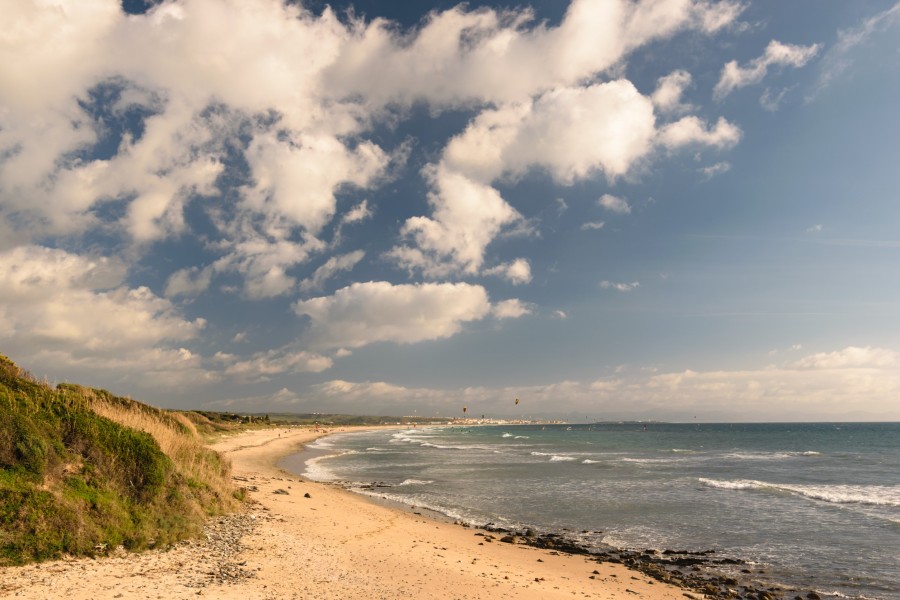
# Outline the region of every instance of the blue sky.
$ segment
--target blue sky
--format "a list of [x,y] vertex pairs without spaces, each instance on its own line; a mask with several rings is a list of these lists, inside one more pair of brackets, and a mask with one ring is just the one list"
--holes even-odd
[[900,4],[886,1],[584,0],[522,4],[199,0],[155,1],[2,1],[5,23],[0,49],[0,350],[42,378],[83,382],[167,407],[254,411],[445,415],[539,416],[577,419],[762,420],[900,420],[900,114]]

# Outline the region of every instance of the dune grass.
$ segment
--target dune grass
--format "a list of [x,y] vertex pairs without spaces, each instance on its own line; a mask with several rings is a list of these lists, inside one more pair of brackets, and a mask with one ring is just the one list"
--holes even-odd
[[194,424],[185,415],[157,409],[104,391],[65,383],[54,388],[34,379],[4,356],[0,355],[0,550],[0,564],[16,564],[68,554],[92,555],[120,545],[133,550],[162,545],[199,534],[206,516],[230,510],[236,503],[227,460],[204,446]]

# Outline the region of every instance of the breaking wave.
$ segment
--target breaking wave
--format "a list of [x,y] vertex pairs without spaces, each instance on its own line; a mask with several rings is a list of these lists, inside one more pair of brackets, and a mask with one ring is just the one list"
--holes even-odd
[[769,490],[786,492],[803,497],[834,504],[856,504],[882,506],[900,507],[900,485],[888,486],[862,485],[809,485],[779,484],[753,480],[719,480],[703,478],[699,478],[700,482],[709,487],[731,490]]

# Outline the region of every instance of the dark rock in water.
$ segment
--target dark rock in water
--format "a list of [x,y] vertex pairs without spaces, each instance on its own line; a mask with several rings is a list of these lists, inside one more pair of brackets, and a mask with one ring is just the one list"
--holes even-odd
[[809,600],[821,600],[821,596],[815,592],[810,592],[806,594],[806,598]]

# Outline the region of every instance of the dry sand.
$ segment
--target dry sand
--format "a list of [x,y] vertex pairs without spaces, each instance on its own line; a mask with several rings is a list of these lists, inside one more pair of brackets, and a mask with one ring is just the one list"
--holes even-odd
[[236,516],[210,521],[208,542],[181,543],[172,549],[134,554],[119,552],[100,559],[70,559],[0,570],[0,597],[76,600],[110,598],[143,599],[181,599],[203,597],[242,600],[271,599],[530,599],[613,598],[681,599],[688,595],[683,589],[656,582],[621,565],[599,564],[581,556],[565,555],[521,545],[485,541],[481,532],[380,505],[334,486],[306,481],[276,468],[276,461],[322,434],[309,431],[273,429],[243,433],[218,442],[213,446],[231,459],[236,482],[251,489],[247,510]]

